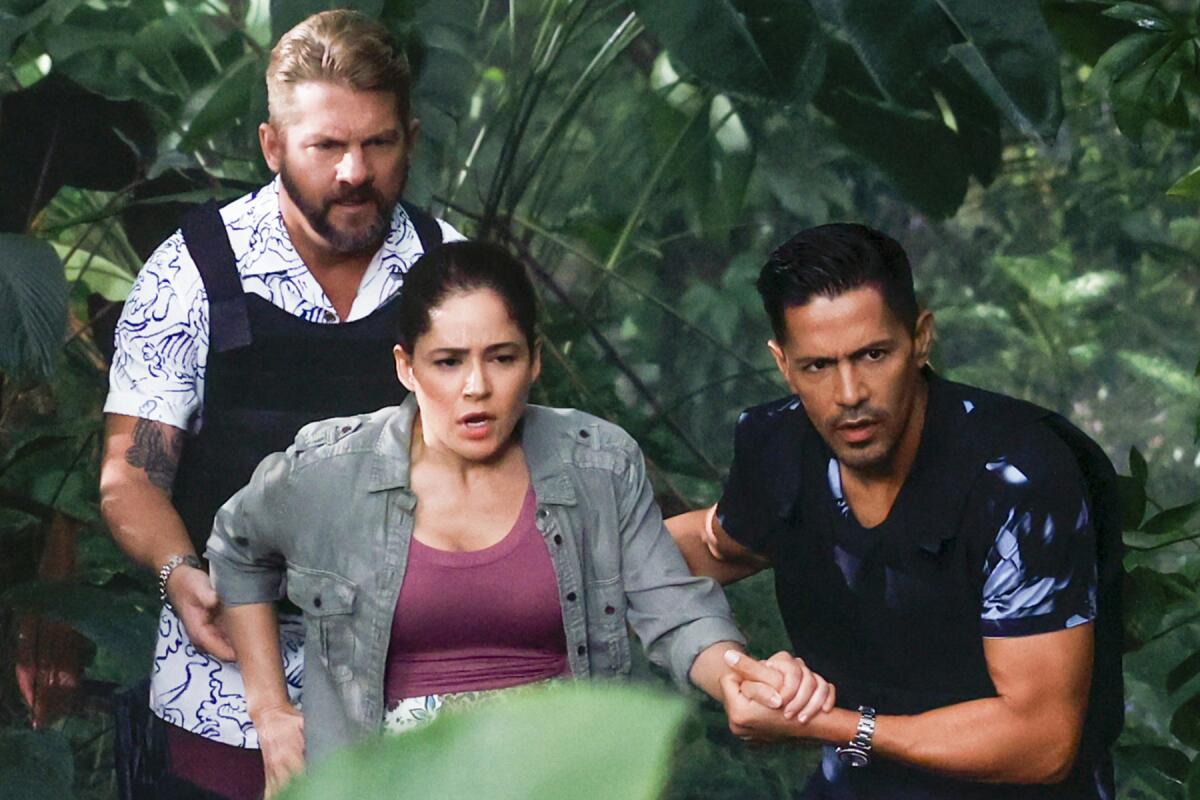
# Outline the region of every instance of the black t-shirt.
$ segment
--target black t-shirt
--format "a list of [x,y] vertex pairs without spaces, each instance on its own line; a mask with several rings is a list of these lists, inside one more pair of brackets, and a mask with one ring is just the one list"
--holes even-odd
[[[1009,444],[990,458],[973,482],[964,514],[964,526],[989,532],[990,547],[977,560],[983,584],[979,608],[981,635],[989,637],[1020,636],[1047,632],[1088,622],[1095,617],[1096,573],[1096,545],[1086,493],[1075,457],[1056,435],[1041,425],[1029,425],[1018,431]],[[735,456],[716,515],[724,530],[739,543],[769,558],[779,543],[776,538],[790,535],[780,510],[789,510],[799,496],[796,482],[789,483],[784,476],[799,478],[799,466],[779,463],[791,454],[785,449],[764,450],[757,446],[762,440],[762,426],[749,423],[752,412],[743,414],[735,434]],[[827,475],[831,501],[836,504],[841,527],[836,538],[850,542],[868,537],[885,536],[897,514],[870,530],[859,525],[844,498],[837,460],[830,458]],[[856,581],[854,555],[845,548],[835,548],[848,584]],[[796,399],[776,403],[766,418],[805,413]]]

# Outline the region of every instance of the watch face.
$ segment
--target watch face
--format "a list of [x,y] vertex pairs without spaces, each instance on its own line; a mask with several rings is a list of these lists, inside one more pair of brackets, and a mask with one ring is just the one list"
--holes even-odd
[[852,767],[863,767],[869,765],[869,758],[867,754],[860,750],[848,748],[838,748],[837,754],[842,763]]

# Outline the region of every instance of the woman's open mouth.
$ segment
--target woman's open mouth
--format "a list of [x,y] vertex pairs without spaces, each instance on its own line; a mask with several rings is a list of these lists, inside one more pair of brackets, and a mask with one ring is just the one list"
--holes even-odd
[[477,412],[461,416],[458,421],[459,425],[463,427],[464,431],[468,438],[485,438],[491,431],[493,423],[495,419],[492,415],[481,412]]

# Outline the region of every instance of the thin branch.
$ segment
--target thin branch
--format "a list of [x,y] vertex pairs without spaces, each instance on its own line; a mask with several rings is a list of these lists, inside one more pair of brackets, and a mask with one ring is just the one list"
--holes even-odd
[[[576,392],[592,408],[608,416],[610,410],[590,389],[574,367],[553,341],[544,340],[542,344],[544,349],[563,369]],[[644,455],[648,470],[653,472],[657,480],[675,500],[685,507],[691,505],[687,499],[675,485],[668,474],[650,457]]]
[[[484,219],[481,228],[481,235],[485,237],[495,220],[515,168],[521,145],[538,103],[539,98],[548,81],[549,75],[563,48],[557,46],[564,27],[562,23],[552,26],[553,6],[544,19],[535,44],[531,60],[534,64],[528,80],[524,81],[516,103],[516,115],[506,131],[498,160],[487,195]],[[542,47],[550,28],[554,28],[548,42]],[[568,32],[562,39],[570,37]]]
[[106,305],[86,322],[80,325],[64,343],[63,347],[64,349],[82,336],[85,332],[90,332],[99,321],[107,317],[120,308],[122,303],[109,300]]
[[56,150],[62,125],[62,108],[55,113],[55,122],[43,161],[35,189],[30,200],[30,206],[25,227],[27,232],[32,229],[33,222],[39,209],[50,165]]
[[[665,408],[668,413],[674,412],[686,403],[712,389],[727,383],[749,377],[760,378],[765,374],[775,373],[777,368],[773,366],[758,369],[751,372],[739,372],[708,382],[672,400]],[[657,421],[653,418],[651,422]]]
[[560,104],[560,108],[533,149],[533,153],[523,173],[510,184],[507,204],[510,211],[514,211],[553,146],[561,141],[561,131],[575,115],[581,105],[619,55],[640,35],[641,27],[634,16],[631,12],[609,37],[585,68]]
[[[82,281],[86,273],[90,268],[97,254],[98,250],[94,248],[87,253],[87,257],[71,287],[68,296],[72,296]],[[102,242],[107,234],[106,230],[100,237]],[[77,245],[82,246],[82,237]],[[88,231],[93,230],[89,226]],[[65,260],[63,265],[66,266]]]
[[55,507],[69,479],[74,472],[76,467],[96,437],[96,432],[92,431],[85,439],[74,458],[64,473],[63,477],[50,501],[51,507]]
[[708,105],[698,103],[697,108],[686,121],[644,185],[641,193],[605,263],[606,275],[602,277],[600,282],[593,290],[587,304],[589,306],[606,281],[606,277],[611,274],[631,236],[639,223],[665,172],[667,167],[674,159],[675,155],[686,136]]
[[551,274],[537,261],[529,250],[519,238],[504,230],[505,238],[519,251],[522,258],[562,305],[573,313],[582,321],[601,350],[626,377],[637,392],[641,395],[664,425],[678,438],[681,443],[704,468],[713,480],[719,480],[723,473],[703,450],[664,410],[652,391],[636,373],[597,326],[570,298],[566,291],[556,282]]
[[[738,353],[707,330],[683,316],[669,304],[617,272],[604,273],[675,320],[682,326],[694,333],[740,364],[747,372],[755,375],[760,382],[774,390],[778,388],[774,383],[761,377],[759,366]],[[606,270],[603,264],[537,223],[518,217],[507,220],[544,238],[575,256],[585,265],[602,272]],[[482,219],[482,215],[438,197],[434,198],[462,216],[477,221]]]
[[88,222],[88,226],[62,259],[64,265],[72,258],[95,227],[101,223],[109,220],[123,209],[115,209],[116,204],[141,183],[141,180],[136,180],[114,193]]

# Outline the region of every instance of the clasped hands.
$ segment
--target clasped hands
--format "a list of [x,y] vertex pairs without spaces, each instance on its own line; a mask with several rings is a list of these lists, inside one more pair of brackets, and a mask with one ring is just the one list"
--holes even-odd
[[836,705],[836,687],[809,668],[803,660],[783,651],[761,661],[730,649],[723,655],[730,669],[720,680],[724,704],[731,731],[744,740],[762,742],[788,738],[817,738],[815,723]]

